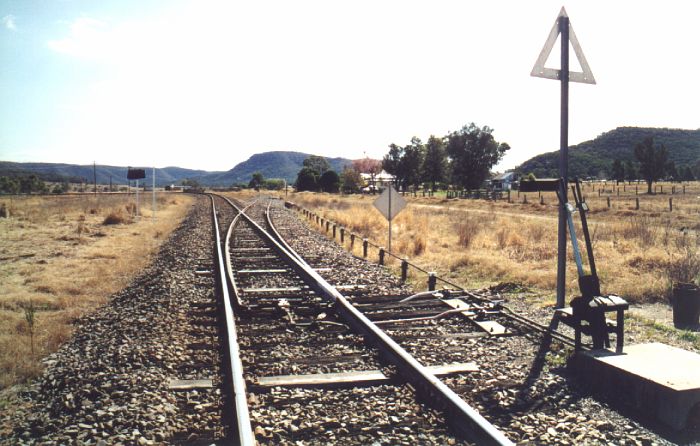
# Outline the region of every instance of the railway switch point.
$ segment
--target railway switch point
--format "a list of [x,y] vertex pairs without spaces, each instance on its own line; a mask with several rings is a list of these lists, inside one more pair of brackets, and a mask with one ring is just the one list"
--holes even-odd
[[699,421],[691,418],[697,417],[700,411],[700,354],[684,350],[660,343],[651,343],[629,346],[623,354],[617,354],[608,350],[595,350],[583,352],[574,356],[572,364],[579,377],[598,393],[612,395],[621,403],[634,408],[643,414],[651,416],[659,422],[675,430],[681,430]]

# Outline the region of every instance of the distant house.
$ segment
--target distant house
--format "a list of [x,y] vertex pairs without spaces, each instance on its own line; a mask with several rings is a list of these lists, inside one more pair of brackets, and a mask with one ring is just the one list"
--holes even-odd
[[518,180],[518,176],[515,172],[512,171],[499,174],[492,178],[490,182],[490,189],[497,191],[504,191],[513,189],[514,186],[517,186]]
[[376,191],[382,188],[387,185],[395,182],[395,176],[388,173],[383,169],[381,172],[373,176],[368,173],[361,173],[361,177],[365,186],[363,187],[363,191],[368,192],[372,191]]

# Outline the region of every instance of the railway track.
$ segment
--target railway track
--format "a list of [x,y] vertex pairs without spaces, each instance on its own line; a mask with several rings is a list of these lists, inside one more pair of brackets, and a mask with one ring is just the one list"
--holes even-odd
[[[375,389],[380,387],[360,373],[375,369],[394,382],[407,382],[420,402],[430,401],[437,414],[450,428],[444,431],[457,437],[451,441],[471,441],[477,444],[506,444],[523,441],[557,444],[574,444],[583,440],[617,441],[659,438],[635,422],[593,399],[583,390],[572,389],[566,377],[558,373],[558,354],[572,344],[570,338],[502,307],[498,296],[455,289],[428,293],[415,293],[381,268],[354,257],[307,228],[279,199],[248,207],[246,213],[260,228],[243,230],[240,241],[234,240],[228,249],[243,249],[230,267],[234,283],[240,284],[239,299],[252,310],[257,305],[264,307],[276,322],[308,336],[306,342],[320,342],[329,332],[352,337],[352,347],[340,343],[353,360],[317,346],[305,345],[300,355],[291,347],[292,356],[310,354],[305,362],[292,360],[276,369],[254,372],[246,378],[252,393],[262,392],[260,384],[277,381],[287,404],[294,404],[295,398],[310,402],[321,400],[332,388]],[[272,234],[280,248],[267,246],[263,257],[272,262],[273,251],[289,250],[288,267],[270,263],[269,272],[286,277],[263,285],[274,295],[261,293],[244,253],[260,248],[250,235],[264,231]],[[319,431],[309,431],[307,437],[297,437],[298,429],[283,420],[280,428],[272,428],[274,441],[347,442],[367,442],[382,436],[336,438],[324,438]],[[305,399],[291,389],[317,386],[321,391]],[[263,398],[254,398],[264,409],[275,403],[274,393],[263,393]],[[277,423],[276,417],[287,410],[263,409],[266,422]],[[253,332],[259,336],[251,339],[250,346],[265,342],[264,332]],[[251,357],[242,362],[254,365],[259,353],[252,349]],[[400,425],[401,417],[389,415],[389,425]],[[329,291],[310,282],[318,278],[329,286]],[[279,363],[287,362],[286,354],[277,349]],[[312,359],[314,350],[323,352],[321,361]],[[307,331],[311,327],[318,332],[317,340]],[[362,351],[361,339],[372,347]],[[327,429],[332,429],[337,418],[331,418]],[[408,429],[416,431],[416,422]]]
[[[441,414],[417,401],[415,390],[398,378],[395,370],[380,358],[380,349],[366,346],[363,340],[336,312],[331,302],[295,270],[300,266],[283,262],[276,253],[281,248],[271,240],[265,240],[260,228],[241,218],[230,233],[228,245],[234,292],[239,312],[238,322],[241,356],[245,372],[251,415],[258,442],[274,444],[299,441],[366,444],[380,441],[396,444],[451,444],[461,443],[449,430]],[[263,223],[264,209],[254,207],[247,210],[254,220]]]
[[153,264],[103,307],[77,322],[75,334],[56,354],[46,359],[47,371],[14,401],[12,414],[0,414],[0,444],[299,444],[507,444],[512,441],[539,444],[670,444],[665,440],[570,384],[556,355],[567,343],[526,318],[506,312],[489,294],[456,290],[416,294],[384,268],[354,257],[323,236],[311,230],[278,200],[235,205],[218,196],[200,197],[185,220],[164,245]]
[[[255,431],[258,440],[272,443],[302,441],[364,444],[379,441],[401,444],[459,442],[455,434],[483,444],[510,444],[506,437],[491,425],[435,377],[434,373],[458,373],[471,368],[473,364],[449,364],[438,371],[424,367],[351,304],[338,290],[368,291],[367,284],[328,284],[319,274],[329,272],[333,268],[322,266],[324,259],[307,253],[301,256],[291,252],[272,223],[268,207],[254,204],[245,208],[245,213],[228,218],[232,223],[227,231],[226,247],[231,287],[238,311],[237,326],[240,343],[240,350]],[[430,409],[417,401],[419,395],[441,410]],[[361,410],[347,411],[341,408],[353,405]],[[310,401],[310,405],[300,404],[298,399]],[[312,268],[305,259],[317,263]]]

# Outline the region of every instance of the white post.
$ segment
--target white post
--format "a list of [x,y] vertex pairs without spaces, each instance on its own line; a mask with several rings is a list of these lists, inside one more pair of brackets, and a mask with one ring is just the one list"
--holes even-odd
[[156,185],[155,176],[155,167],[153,167],[153,171],[152,190],[152,207],[153,221],[155,221],[156,217],[156,204],[155,189]]
[[136,179],[136,216],[138,220],[139,214],[139,181],[140,180]]
[[392,225],[391,227],[392,221],[391,199],[392,195],[392,187],[393,186],[389,185],[388,206],[389,224],[388,245],[388,250],[391,254],[391,251]]

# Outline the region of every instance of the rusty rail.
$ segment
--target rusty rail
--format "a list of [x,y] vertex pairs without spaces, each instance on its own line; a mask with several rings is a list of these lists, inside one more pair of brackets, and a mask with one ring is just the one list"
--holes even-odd
[[241,446],[255,446],[256,441],[251,427],[243,369],[240,357],[233,310],[229,296],[220,237],[214,197],[210,195],[212,204],[213,226],[216,242],[215,254],[216,282],[222,301],[222,306],[224,314],[224,331],[227,348],[225,353],[227,357],[226,367],[230,374],[230,380],[226,385],[231,390],[235,412],[235,419],[232,413],[228,421],[235,432],[231,436],[231,440],[235,439],[235,443]]
[[[367,342],[378,347],[383,357],[396,365],[400,374],[417,389],[427,402],[445,413],[449,424],[459,434],[479,444],[490,445],[509,445],[513,444],[508,438],[447,386],[358,310],[340,293],[307,264],[300,260],[301,256],[292,250],[283,246],[243,212],[244,217],[263,235],[268,238],[276,251],[282,255],[297,272],[319,295],[333,302],[337,313],[354,329],[365,336]],[[266,213],[268,224],[274,228],[269,212]]]

